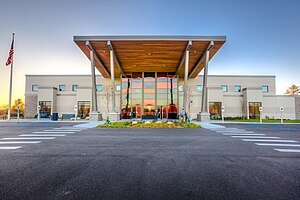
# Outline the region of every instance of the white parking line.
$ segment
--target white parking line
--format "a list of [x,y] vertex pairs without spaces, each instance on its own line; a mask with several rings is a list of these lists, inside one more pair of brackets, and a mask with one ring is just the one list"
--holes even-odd
[[215,131],[218,133],[255,133],[252,131]]
[[274,143],[276,144],[268,143],[255,143],[256,145],[263,146],[278,146],[293,147],[300,147],[300,144],[278,144]]
[[70,127],[66,127],[62,128],[52,128],[55,129],[59,130],[66,129],[79,130],[85,130],[88,128],[84,128]]
[[56,131],[54,132],[61,131],[67,131],[67,132],[72,131],[79,132],[83,130],[68,129],[68,130],[67,129],[59,130],[55,129],[57,130],[43,130],[46,131]]
[[12,141],[14,142],[8,141],[10,142],[0,142],[0,144],[36,144],[42,142],[40,141]]
[[279,139],[279,137],[272,137],[258,136],[230,136],[233,138],[251,138],[255,139],[253,138],[262,139]]
[[296,153],[300,153],[300,149],[273,149],[280,152],[287,152]]
[[22,138],[18,137],[20,138],[4,138],[0,139],[1,140],[33,140],[37,139],[40,140],[45,139],[48,140],[57,138],[55,137],[22,137],[24,138],[20,137]]
[[22,146],[16,146],[12,147],[0,147],[0,150],[10,150],[22,148]]
[[45,134],[52,133],[56,133],[54,134],[59,133],[76,133],[74,132],[66,132],[60,131],[62,132],[58,132],[52,131],[54,132],[32,132],[35,133],[40,133],[38,134],[43,133],[47,133]]
[[64,134],[22,134],[18,136],[25,137],[36,137],[34,136],[39,137],[44,137],[42,136],[48,137],[52,137],[67,136]]
[[230,135],[228,136],[233,135],[239,136],[237,135],[243,135],[248,136],[246,135],[251,136],[256,136],[254,135],[259,136],[263,136],[266,134],[253,134],[249,133],[251,134],[244,133],[246,134],[242,133],[223,133],[223,135]]
[[262,139],[242,139],[243,141],[256,142],[285,142],[292,143],[296,143],[299,141],[291,140],[276,140]]

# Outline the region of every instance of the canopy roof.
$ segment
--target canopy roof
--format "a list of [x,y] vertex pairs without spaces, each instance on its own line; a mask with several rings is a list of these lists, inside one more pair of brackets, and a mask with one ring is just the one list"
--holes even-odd
[[189,49],[189,78],[195,78],[203,68],[205,63],[204,54],[211,44],[213,44],[210,50],[210,59],[213,57],[226,41],[226,36],[157,36],[159,35],[151,36],[140,35],[138,36],[74,36],[74,41],[86,56],[90,59],[90,50],[87,44],[89,43],[95,53],[95,65],[99,72],[106,78],[110,78],[110,51],[112,48],[115,53],[115,77],[120,77],[120,74],[124,74],[134,72],[177,72],[180,77],[184,76],[185,51]]

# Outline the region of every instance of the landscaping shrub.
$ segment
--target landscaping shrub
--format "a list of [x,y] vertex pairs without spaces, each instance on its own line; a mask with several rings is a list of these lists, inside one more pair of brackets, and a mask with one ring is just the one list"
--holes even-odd
[[183,122],[176,122],[168,124],[167,122],[157,123],[153,122],[149,123],[139,122],[135,124],[134,124],[131,122],[111,122],[110,124],[106,123],[98,126],[97,128],[201,128],[201,126],[193,123],[187,124]]

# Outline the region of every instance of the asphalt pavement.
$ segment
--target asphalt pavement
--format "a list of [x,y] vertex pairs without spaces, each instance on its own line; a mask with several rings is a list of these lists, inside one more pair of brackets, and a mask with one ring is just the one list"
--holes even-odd
[[211,127],[207,129],[104,129],[74,127],[75,123],[0,123],[0,199],[73,199],[203,199],[282,199],[295,200],[300,198],[300,151],[300,125],[220,124],[225,127]]

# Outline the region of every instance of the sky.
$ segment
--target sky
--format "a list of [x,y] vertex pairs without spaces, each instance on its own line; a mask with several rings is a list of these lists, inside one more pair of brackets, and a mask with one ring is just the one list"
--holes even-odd
[[16,32],[13,78],[13,99],[20,98],[24,99],[25,89],[25,74],[90,74],[90,64],[88,60],[73,41],[73,35],[191,35],[226,36],[227,40],[225,44],[211,61],[209,65],[209,74],[220,75],[276,75],[276,84],[277,94],[283,94],[287,88],[292,84],[300,85],[300,0],[204,0],[172,0],[168,1],[160,0],[150,0],[146,1],[138,0],[42,0],[0,0],[0,105],[7,104],[9,89],[9,74],[10,68],[5,66],[11,43],[11,33]]

